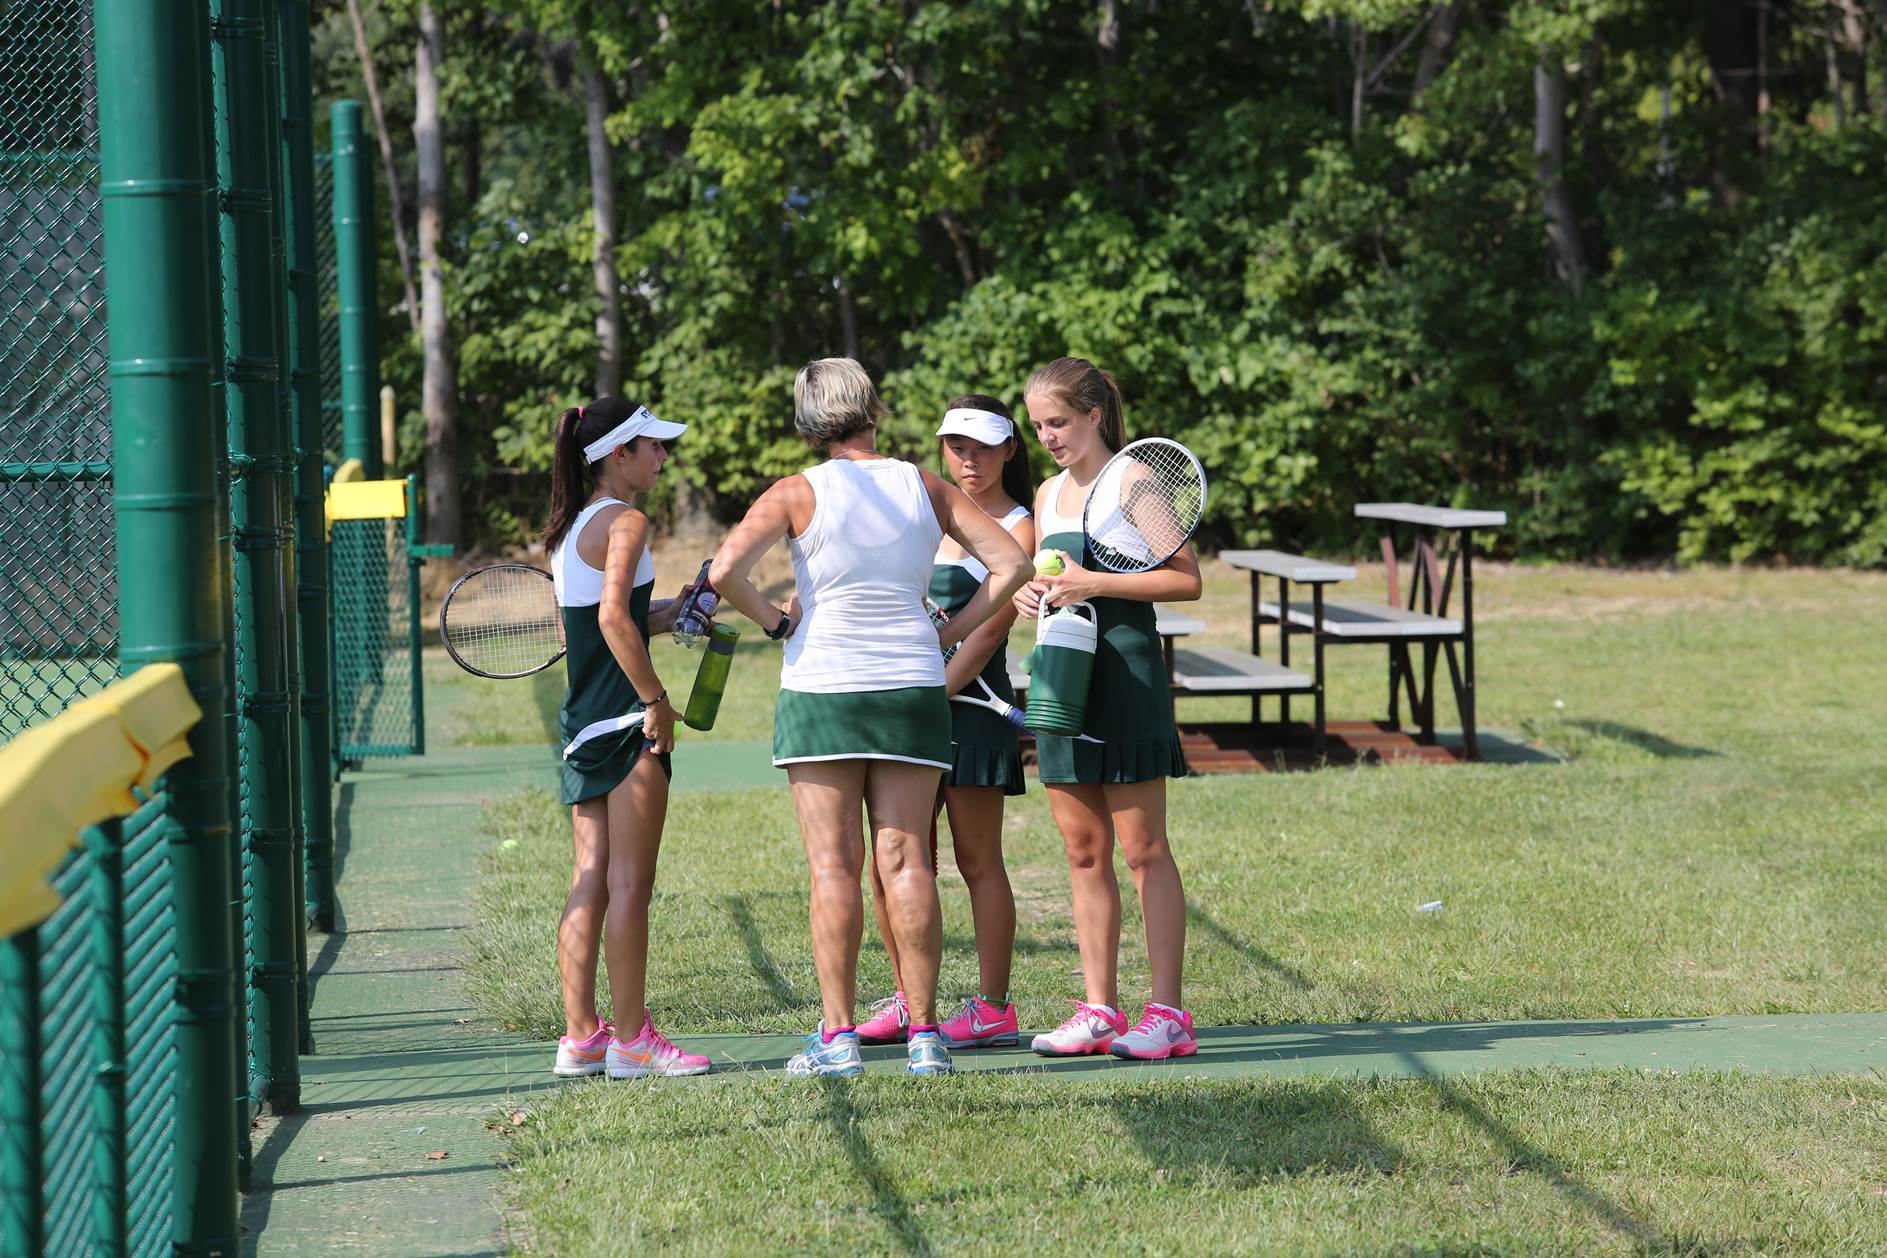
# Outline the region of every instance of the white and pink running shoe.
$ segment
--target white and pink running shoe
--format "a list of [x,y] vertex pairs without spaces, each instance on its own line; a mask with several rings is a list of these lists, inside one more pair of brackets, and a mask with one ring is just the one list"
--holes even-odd
[[707,1056],[685,1052],[666,1039],[656,1028],[646,1010],[643,1030],[631,1042],[625,1043],[611,1036],[607,1054],[607,1072],[610,1078],[618,1080],[653,1076],[679,1076],[703,1074],[709,1071],[712,1062]]
[[1186,1011],[1150,1002],[1144,1006],[1142,1019],[1135,1027],[1114,1039],[1108,1050],[1116,1057],[1135,1060],[1162,1060],[1170,1057],[1194,1055],[1198,1046],[1194,1033],[1192,1016]]
[[872,1004],[870,1017],[855,1028],[860,1044],[877,1045],[905,1042],[909,1036],[910,1014],[904,992],[898,991],[893,996]]
[[967,999],[960,1011],[943,1023],[940,1029],[942,1037],[949,1048],[1013,1047],[1019,1044],[1019,1022],[1014,1004],[1010,1002],[998,1005],[985,1001],[978,995]]
[[552,1072],[558,1077],[571,1078],[590,1076],[604,1072],[606,1050],[614,1032],[614,1027],[608,1020],[600,1022],[597,1030],[586,1040],[576,1040],[566,1035],[560,1037]]
[[1075,1013],[1058,1028],[1034,1037],[1030,1046],[1034,1052],[1047,1056],[1070,1056],[1106,1053],[1116,1038],[1127,1030],[1124,1014],[1104,1006],[1093,1005],[1077,1000]]

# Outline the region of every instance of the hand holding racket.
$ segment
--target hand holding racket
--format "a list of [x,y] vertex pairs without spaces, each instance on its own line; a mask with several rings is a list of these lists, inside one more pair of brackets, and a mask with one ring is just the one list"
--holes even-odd
[[[996,713],[1017,730],[1034,736],[1034,732],[1027,727],[1026,710],[997,697],[979,673],[971,676],[961,691],[949,696],[950,701],[980,707]],[[940,626],[948,620],[948,616],[931,599],[925,598],[924,604],[934,623]],[[947,666],[963,644],[959,642],[941,649]],[[1078,735],[1078,741],[1097,742],[1103,741],[1087,735]]]

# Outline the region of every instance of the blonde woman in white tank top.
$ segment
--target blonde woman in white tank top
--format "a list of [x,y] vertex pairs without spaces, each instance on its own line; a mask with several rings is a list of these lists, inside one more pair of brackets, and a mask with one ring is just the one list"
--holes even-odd
[[[1029,561],[1012,539],[964,494],[931,473],[878,454],[875,427],[886,412],[863,368],[848,358],[808,363],[795,380],[795,425],[802,436],[829,454],[829,462],[778,482],[762,495],[716,555],[709,578],[720,596],[786,646],[775,724],[774,763],[786,767],[810,867],[810,919],[824,1018],[787,1070],[794,1075],[851,1075],[862,1071],[854,1020],[857,957],[862,927],[863,819],[869,811],[873,855],[884,881],[887,912],[899,949],[911,1015],[908,1070],[919,1075],[950,1073],[950,1058],[937,1031],[936,988],[942,929],[926,837],[942,770],[948,762],[950,720],[940,648],[962,640],[1026,582]],[[940,632],[921,606],[936,547],[944,535],[953,538],[990,571],[978,593]],[[797,615],[768,604],[748,577],[757,558],[782,538],[788,539],[797,585]]]

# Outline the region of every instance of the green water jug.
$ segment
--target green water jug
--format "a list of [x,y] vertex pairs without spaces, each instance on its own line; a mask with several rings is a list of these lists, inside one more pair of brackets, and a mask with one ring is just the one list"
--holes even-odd
[[1090,603],[1077,601],[1041,616],[1037,625],[1037,643],[1029,658],[1030,687],[1026,707],[1027,725],[1033,732],[1067,736],[1082,734],[1098,634],[1096,612]]
[[702,731],[711,730],[716,720],[739,636],[738,629],[714,622],[705,637],[705,647],[682,720],[688,727]]

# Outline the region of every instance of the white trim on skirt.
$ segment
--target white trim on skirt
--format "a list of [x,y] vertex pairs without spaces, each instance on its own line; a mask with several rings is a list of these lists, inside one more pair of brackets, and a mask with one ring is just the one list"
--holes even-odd
[[580,730],[573,739],[562,751],[562,759],[566,760],[581,746],[592,739],[627,729],[643,720],[645,713],[641,710],[591,723]]
[[953,767],[948,763],[921,758],[882,753],[855,752],[829,755],[796,757],[772,760],[775,767],[783,767],[791,764],[859,759],[884,760],[915,764],[947,770]]

